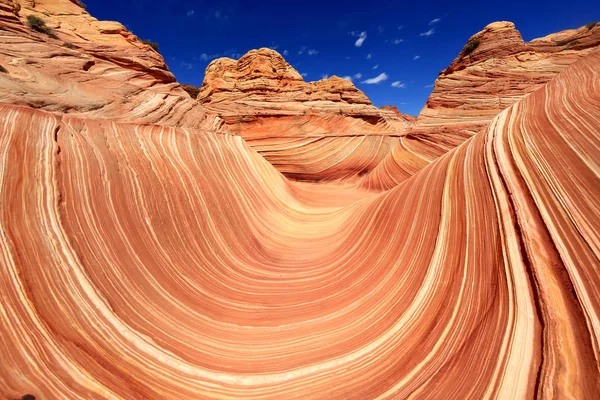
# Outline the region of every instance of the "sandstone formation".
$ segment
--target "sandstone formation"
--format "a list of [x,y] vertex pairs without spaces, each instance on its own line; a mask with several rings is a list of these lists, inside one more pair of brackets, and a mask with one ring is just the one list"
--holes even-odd
[[[39,399],[368,399],[597,398],[600,381],[600,52],[565,50],[562,72],[490,119],[481,129],[418,130],[419,123],[391,108],[378,110],[346,81],[301,82],[280,59],[281,80],[265,75],[260,55],[226,65],[209,78],[197,102],[188,96],[150,49],[119,29],[127,43],[98,36],[118,34],[88,32],[73,50],[62,43],[92,17],[66,1],[0,2],[0,85],[0,398],[19,399],[28,394]],[[44,15],[55,31],[54,37],[30,30],[23,23],[29,11]],[[539,39],[542,44],[581,34],[579,30]],[[260,73],[234,75],[255,62]],[[526,66],[546,70],[544,59]],[[346,181],[298,182],[292,178]],[[383,149],[397,143],[387,157]],[[351,174],[371,170],[359,179]]]
[[[0,63],[8,72],[0,74],[0,102],[27,106],[50,111],[67,113],[83,117],[104,118],[119,121],[189,127],[198,127],[206,125],[204,110],[183,91],[167,68],[161,55],[150,48],[116,22],[99,22],[74,2],[67,0],[0,0]],[[40,16],[53,31],[53,37],[33,30],[26,25],[27,15]],[[210,124],[217,123],[211,118]]]
[[380,107],[381,110],[389,110],[393,112],[400,118],[410,123],[415,123],[417,119],[417,117],[406,114],[401,113],[396,106],[391,105],[388,105]]
[[[419,115],[417,126],[428,132],[449,132],[460,130],[476,133],[501,111],[540,87],[553,78],[571,64],[587,54],[596,50],[600,44],[600,24],[590,29],[584,27],[525,42],[513,24],[509,22],[494,22],[470,38],[465,47],[447,69],[441,72],[435,83],[433,92]],[[480,44],[467,55],[468,44],[476,41]]]
[[334,76],[315,82],[305,82],[300,74],[274,50],[264,48],[257,50],[252,50],[238,60],[222,58],[213,61],[207,68],[204,81],[198,98],[209,112],[218,114],[224,121],[230,132],[241,136],[256,150],[279,170],[289,177],[304,180],[344,179],[367,172],[376,166],[390,150],[398,137],[407,131],[410,121],[389,109],[379,109],[373,106],[370,100],[348,80]]
[[307,200],[308,188],[302,187],[302,194],[239,137],[158,126],[144,126],[55,115],[16,106],[1,106],[2,219],[0,283],[4,299],[0,306],[1,394],[12,399],[29,392],[42,398],[359,398],[473,398],[594,397],[600,388],[597,362],[600,302],[598,292],[600,179],[596,162],[600,156],[600,52],[584,58],[540,90],[500,114],[489,127],[388,192],[364,194],[348,205],[342,189],[328,194],[339,199],[324,207]]
[[401,139],[375,169],[362,179],[361,185],[373,189],[389,189],[411,176],[435,159],[487,126],[498,113],[541,87],[574,62],[596,50],[600,44],[600,24],[564,31],[525,43],[511,22],[495,22],[471,37],[463,49],[448,68],[441,72],[435,83],[433,91],[415,123],[409,130],[409,134]]

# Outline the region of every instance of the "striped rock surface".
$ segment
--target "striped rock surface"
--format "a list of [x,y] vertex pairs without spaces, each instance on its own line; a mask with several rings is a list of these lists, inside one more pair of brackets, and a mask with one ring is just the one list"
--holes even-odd
[[[579,59],[597,50],[600,43],[600,24],[560,32],[528,42],[524,41],[512,22],[494,22],[470,38],[465,47],[447,69],[441,72],[434,85],[434,89],[414,124],[410,126],[407,135],[394,143],[392,151],[381,161],[377,167],[361,179],[360,186],[374,189],[387,190],[402,182],[440,156],[486,127],[494,117],[503,110],[542,86]],[[470,53],[467,49],[469,44],[476,41],[480,44]]]
[[448,398],[595,398],[600,391],[599,349],[600,325],[600,53],[593,53],[523,100],[499,114],[488,127],[386,192],[373,192],[342,184],[311,184],[290,182],[240,137],[186,128],[118,123],[107,120],[66,116],[12,105],[0,105],[0,355],[0,395],[13,399],[28,393],[43,399],[222,398],[266,399],[297,398]]
[[302,76],[275,50],[263,48],[250,51],[239,59],[221,58],[210,63],[206,70],[205,77],[198,98],[207,111],[218,115],[231,133],[242,136],[254,149],[286,176],[298,180],[316,181],[331,180],[350,180],[373,169],[390,152],[398,137],[402,136],[414,122],[392,109],[375,107],[363,92],[356,88],[351,81],[334,76],[314,82],[305,82]]

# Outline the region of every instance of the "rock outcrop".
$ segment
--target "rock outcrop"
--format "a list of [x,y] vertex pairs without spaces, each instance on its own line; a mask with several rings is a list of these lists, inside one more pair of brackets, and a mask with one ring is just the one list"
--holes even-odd
[[401,113],[396,106],[390,105],[386,105],[379,108],[382,110],[389,110],[393,112],[401,119],[412,124],[416,122],[417,121],[417,117],[406,114]]
[[223,58],[215,60],[208,66],[198,99],[208,111],[219,115],[232,133],[242,136],[249,144],[288,177],[302,180],[347,179],[372,170],[391,148],[397,137],[402,135],[410,125],[408,120],[392,110],[375,108],[369,99],[348,80],[337,77],[326,78],[316,82],[305,82],[300,74],[276,51],[264,48],[257,50],[252,50],[238,60]]
[[[118,23],[97,21],[75,2],[67,0],[17,0],[0,0],[0,63],[7,72],[0,74],[0,102],[21,105],[50,111],[67,113],[83,117],[105,118],[117,121],[188,127],[203,127],[207,122],[203,108],[182,89],[168,69],[161,55],[142,42]],[[40,17],[51,30],[51,35],[35,31],[27,26],[27,18],[30,14]],[[209,123],[218,127],[218,121],[208,117]]]
[[388,189],[404,181],[435,159],[464,141],[487,126],[493,118],[505,109],[541,87],[579,59],[597,50],[600,44],[600,24],[564,31],[525,43],[511,22],[495,22],[470,38],[466,45],[448,68],[441,72],[435,83],[434,89],[414,124],[410,128],[409,133],[396,143],[392,151],[368,174],[362,178],[361,186],[372,189]]
[[[571,64],[587,54],[596,50],[600,44],[600,24],[589,29],[585,26],[575,30],[571,30],[526,42],[522,38],[512,22],[494,22],[471,37],[463,49],[447,69],[441,72],[435,83],[433,91],[418,118],[417,132],[440,133],[461,131],[475,133],[487,125],[498,113],[539,88],[552,79]],[[472,50],[468,47],[478,45]]]

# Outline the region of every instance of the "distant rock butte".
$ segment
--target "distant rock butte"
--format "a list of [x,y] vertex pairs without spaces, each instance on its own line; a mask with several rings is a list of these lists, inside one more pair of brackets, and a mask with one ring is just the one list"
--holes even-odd
[[210,63],[206,70],[205,77],[198,99],[208,111],[222,118],[230,132],[241,136],[256,150],[288,177],[301,180],[350,179],[373,169],[391,149],[396,140],[392,137],[405,134],[411,123],[393,110],[376,108],[363,92],[356,88],[351,81],[334,76],[314,82],[305,82],[301,75],[275,50],[262,48],[250,51],[238,60],[220,58]]
[[398,117],[410,123],[415,123],[418,117],[410,115],[401,113],[396,106],[390,105],[386,105],[381,107],[380,108],[380,109],[393,111]]
[[237,61],[230,58],[220,58],[211,62],[206,70],[203,84],[198,99],[205,104],[226,101],[248,100],[252,101],[285,102],[329,101],[350,104],[373,105],[367,96],[359,90],[348,80],[334,76],[315,82],[305,82],[303,78],[277,51],[266,48],[251,50]]

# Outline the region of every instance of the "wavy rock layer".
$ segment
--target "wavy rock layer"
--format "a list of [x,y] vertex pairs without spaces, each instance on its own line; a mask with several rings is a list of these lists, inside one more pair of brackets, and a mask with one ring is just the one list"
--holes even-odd
[[0,289],[3,297],[0,306],[0,394],[14,399],[28,392],[41,398],[372,398],[593,398],[600,390],[599,352],[600,326],[600,175],[600,53],[587,56],[541,89],[498,115],[489,127],[387,192],[378,194],[349,187],[290,183],[240,138],[191,129],[126,124],[64,116],[12,106],[0,106]]
[[[392,151],[380,162],[379,166],[362,179],[361,185],[371,188],[387,190],[408,178],[438,157],[486,127],[500,112],[541,87],[574,62],[596,50],[600,44],[600,24],[590,28],[584,26],[576,30],[568,30],[524,43],[520,33],[511,22],[495,22],[470,38],[468,43],[448,68],[441,72],[435,83],[434,89],[416,122],[410,127],[408,136],[395,143]],[[469,44],[479,43],[471,52],[467,51]]]
[[213,61],[207,68],[204,81],[198,98],[207,110],[220,116],[230,132],[241,136],[256,150],[288,177],[301,180],[337,180],[351,178],[369,171],[375,167],[391,149],[397,138],[405,133],[412,122],[396,110],[375,108],[369,99],[349,81],[335,76],[315,82],[305,82],[300,74],[275,51],[265,48],[257,50],[252,50],[238,60],[223,58]]

